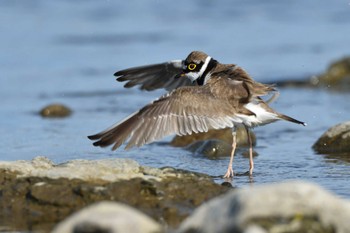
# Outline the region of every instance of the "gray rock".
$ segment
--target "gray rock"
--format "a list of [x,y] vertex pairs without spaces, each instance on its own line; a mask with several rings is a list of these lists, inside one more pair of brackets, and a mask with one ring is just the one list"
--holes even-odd
[[124,204],[113,202],[104,201],[102,202],[96,203],[81,210],[75,213],[56,226],[52,232],[53,233],[91,233],[95,232],[116,233],[126,232],[139,233],[153,233],[162,232],[161,226],[149,217],[137,210]]
[[53,179],[62,178],[87,180],[91,181],[95,180],[112,181],[122,180],[134,178],[144,178],[144,175],[140,166],[136,161],[129,159],[114,159],[92,160],[73,160],[62,164],[54,165],[47,157],[39,156],[30,161],[0,161],[0,170],[6,170],[17,173],[19,177],[45,177]]
[[348,121],[336,125],[327,130],[317,141],[313,146],[313,148],[316,152],[321,153],[329,154],[334,153],[349,153],[350,151],[350,121]]
[[236,191],[232,191],[220,197],[214,199],[196,209],[194,213],[182,223],[178,231],[181,233],[207,233],[215,232],[226,233],[231,232],[240,233],[255,232],[257,233],[270,232],[280,233],[285,232],[293,233],[302,232],[314,232],[325,233],[330,232],[345,233],[350,232],[350,202],[339,198],[316,185],[309,183],[292,181],[278,184],[263,185],[256,187],[249,187]]
[[176,169],[170,167],[161,169],[144,166],[140,166],[137,162],[131,159],[125,159],[119,158],[95,160],[73,160],[56,165],[46,157],[42,156],[38,156],[31,161],[20,160],[18,161],[0,161],[0,170],[16,173],[18,178],[29,177],[43,177],[53,179],[63,178],[70,179],[78,179],[86,181],[104,181],[111,182],[123,180],[129,180],[135,178],[141,178],[145,180],[153,179],[154,180],[161,181],[162,179],[176,177],[176,178],[203,177],[210,179],[208,175]]

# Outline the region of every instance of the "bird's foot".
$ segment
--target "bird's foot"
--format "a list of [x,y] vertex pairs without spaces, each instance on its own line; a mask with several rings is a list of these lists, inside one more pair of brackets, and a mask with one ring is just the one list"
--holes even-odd
[[222,177],[225,178],[229,178],[234,176],[234,173],[232,167],[228,167],[226,174]]
[[249,176],[252,176],[253,174],[253,168],[250,168],[249,171]]

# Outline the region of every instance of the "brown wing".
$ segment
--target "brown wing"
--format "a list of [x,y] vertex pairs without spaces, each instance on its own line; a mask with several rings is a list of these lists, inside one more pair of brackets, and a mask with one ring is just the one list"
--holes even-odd
[[129,139],[128,143],[125,148],[127,149],[134,146],[140,146],[171,134],[186,135],[195,132],[205,132],[212,128],[216,129],[233,127],[232,118],[234,116],[236,109],[232,104],[232,100],[230,100],[226,97],[221,98],[214,93],[209,85],[204,86],[184,87],[175,90],[146,106],[123,121],[109,128],[102,132],[88,137],[92,140],[97,140],[93,145],[103,147],[113,144],[113,150],[117,148],[127,140]]
[[169,62],[137,67],[127,69],[116,72],[114,75],[118,77],[116,81],[128,81],[123,87],[129,88],[140,84],[140,89],[149,91],[157,89],[164,88],[169,91],[181,86],[189,86],[193,85],[189,79],[179,78],[175,77],[182,73],[183,60],[175,60]]
[[[269,85],[257,82],[251,78],[251,76],[242,68],[238,66],[233,64],[229,64],[225,65],[220,63],[216,69],[216,72],[212,75],[220,76],[229,79],[243,82],[243,84],[249,92],[250,97],[257,97],[267,95],[273,92],[277,93],[277,91],[274,87],[274,85]],[[277,98],[277,94],[273,94],[276,95]],[[272,99],[275,97],[271,98]]]

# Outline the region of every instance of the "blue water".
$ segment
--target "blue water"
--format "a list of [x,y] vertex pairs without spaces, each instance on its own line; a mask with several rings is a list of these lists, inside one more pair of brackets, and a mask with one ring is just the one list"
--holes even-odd
[[[332,61],[350,54],[350,2],[341,0],[295,1],[272,0],[268,1],[208,1],[130,1],[2,0],[0,4],[0,103],[0,160],[29,160],[38,155],[44,155],[57,162],[73,159],[97,159],[109,157],[125,157],[137,160],[140,164],[159,167],[168,166],[202,172],[215,176],[224,174],[229,158],[213,160],[193,155],[184,149],[171,147],[165,144],[171,137],[146,146],[128,151],[120,150],[113,152],[108,149],[94,148],[86,137],[113,124],[164,93],[164,91],[142,92],[136,89],[123,89],[123,84],[115,82],[113,74],[117,70],[134,66],[185,58],[191,50],[203,50],[222,63],[236,63],[243,67],[258,81],[267,82],[274,80],[299,79],[322,73]],[[350,94],[333,92],[325,89],[282,88],[280,97],[272,106],[277,110],[309,123],[307,127],[281,122],[255,129],[258,142],[256,149],[254,180],[239,175],[248,170],[248,159],[241,154],[245,151],[239,150],[234,163],[234,169],[238,174],[232,182],[238,188],[247,185],[276,182],[291,179],[302,179],[315,182],[341,196],[350,197],[350,159],[315,154],[310,147],[326,129],[340,122],[349,120]],[[43,119],[36,113],[44,106],[55,102],[65,104],[73,110],[73,116],[63,119]],[[223,182],[221,178],[214,178],[218,182]]]

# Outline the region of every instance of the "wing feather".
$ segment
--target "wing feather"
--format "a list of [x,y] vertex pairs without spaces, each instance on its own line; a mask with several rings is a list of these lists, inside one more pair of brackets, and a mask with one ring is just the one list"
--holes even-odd
[[150,91],[157,89],[164,88],[169,91],[173,90],[181,86],[191,86],[193,85],[189,79],[183,78],[176,78],[176,76],[182,73],[182,60],[175,60],[173,61],[157,64],[143,66],[126,69],[116,72],[114,75],[118,77],[116,80],[121,82],[126,81],[124,87],[128,88],[140,85],[140,89]]
[[225,98],[221,99],[216,96],[210,91],[210,87],[204,86],[194,86],[192,87],[183,87],[175,90],[146,106],[139,111],[133,114],[125,120],[96,135],[89,136],[90,139],[97,140],[93,145],[103,147],[113,144],[113,150],[120,146],[129,139],[125,149],[146,144],[171,134],[185,135],[194,132],[205,132],[212,128],[220,128],[233,127],[230,116],[235,114],[235,109],[230,106],[230,102]]

